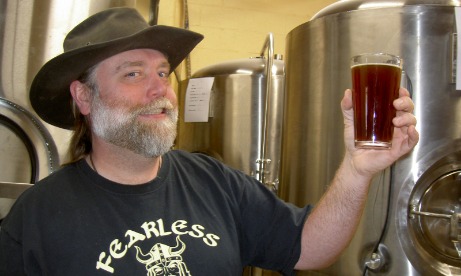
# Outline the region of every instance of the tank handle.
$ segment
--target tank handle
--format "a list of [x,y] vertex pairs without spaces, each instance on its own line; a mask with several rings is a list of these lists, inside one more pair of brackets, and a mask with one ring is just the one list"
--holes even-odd
[[264,111],[264,116],[261,133],[262,141],[261,139],[260,158],[256,161],[259,165],[259,173],[257,179],[271,190],[274,192],[277,192],[277,187],[272,183],[266,179],[266,165],[270,164],[271,160],[266,157],[267,138],[269,135],[268,131],[269,109],[271,97],[272,77],[272,69],[274,61],[274,41],[272,33],[268,33],[261,51],[260,53],[260,57],[264,58],[267,49],[266,76],[266,87]]

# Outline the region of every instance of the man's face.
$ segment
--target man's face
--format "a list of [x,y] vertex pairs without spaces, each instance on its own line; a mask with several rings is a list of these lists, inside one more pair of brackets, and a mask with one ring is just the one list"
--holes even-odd
[[148,49],[139,49],[121,53],[101,62],[96,69],[96,82],[99,93],[93,93],[90,117],[93,132],[97,136],[114,145],[131,150],[146,157],[153,157],[162,155],[172,147],[176,134],[176,127],[178,112],[175,93],[169,83],[168,76],[170,68],[166,59],[163,54],[157,51]]

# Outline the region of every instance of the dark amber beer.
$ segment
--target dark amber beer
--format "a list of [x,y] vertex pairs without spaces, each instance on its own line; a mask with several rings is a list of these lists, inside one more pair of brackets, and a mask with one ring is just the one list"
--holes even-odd
[[355,145],[359,148],[377,148],[386,149],[390,148],[394,129],[392,120],[396,115],[396,111],[393,106],[393,102],[398,96],[402,71],[401,60],[397,57],[385,54],[367,54],[374,56],[370,57],[363,55],[357,56],[353,58],[351,67],[355,132]]

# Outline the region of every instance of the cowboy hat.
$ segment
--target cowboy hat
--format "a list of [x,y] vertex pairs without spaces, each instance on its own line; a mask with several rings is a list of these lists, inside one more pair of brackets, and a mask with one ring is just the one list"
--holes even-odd
[[93,15],[82,22],[69,32],[64,41],[64,53],[52,59],[45,64],[36,75],[31,85],[29,97],[33,108],[44,121],[61,128],[72,129],[74,125],[74,117],[71,106],[71,96],[69,88],[71,82],[80,78],[85,71],[102,61],[116,54],[129,50],[145,48],[158,50],[167,56],[172,72],[203,38],[201,34],[179,28],[158,25],[149,26],[140,14],[134,8],[112,8]]

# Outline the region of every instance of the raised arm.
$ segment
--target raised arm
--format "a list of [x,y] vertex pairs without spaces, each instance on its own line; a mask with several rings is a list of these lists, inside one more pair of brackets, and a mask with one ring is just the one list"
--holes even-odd
[[354,145],[354,129],[351,90],[346,90],[341,104],[345,127],[344,135],[346,147],[346,152],[343,160],[328,190],[320,200],[306,221],[303,229],[301,255],[295,268],[299,270],[316,269],[324,268],[332,264],[349,244],[356,230],[361,218],[371,181],[374,175],[390,166],[398,159],[412,150],[419,140],[419,135],[415,128],[416,119],[412,114],[414,106],[407,90],[401,87],[399,94],[400,98],[394,101],[394,106],[397,110],[397,116],[392,120],[395,127],[391,150],[382,150],[356,149]]

